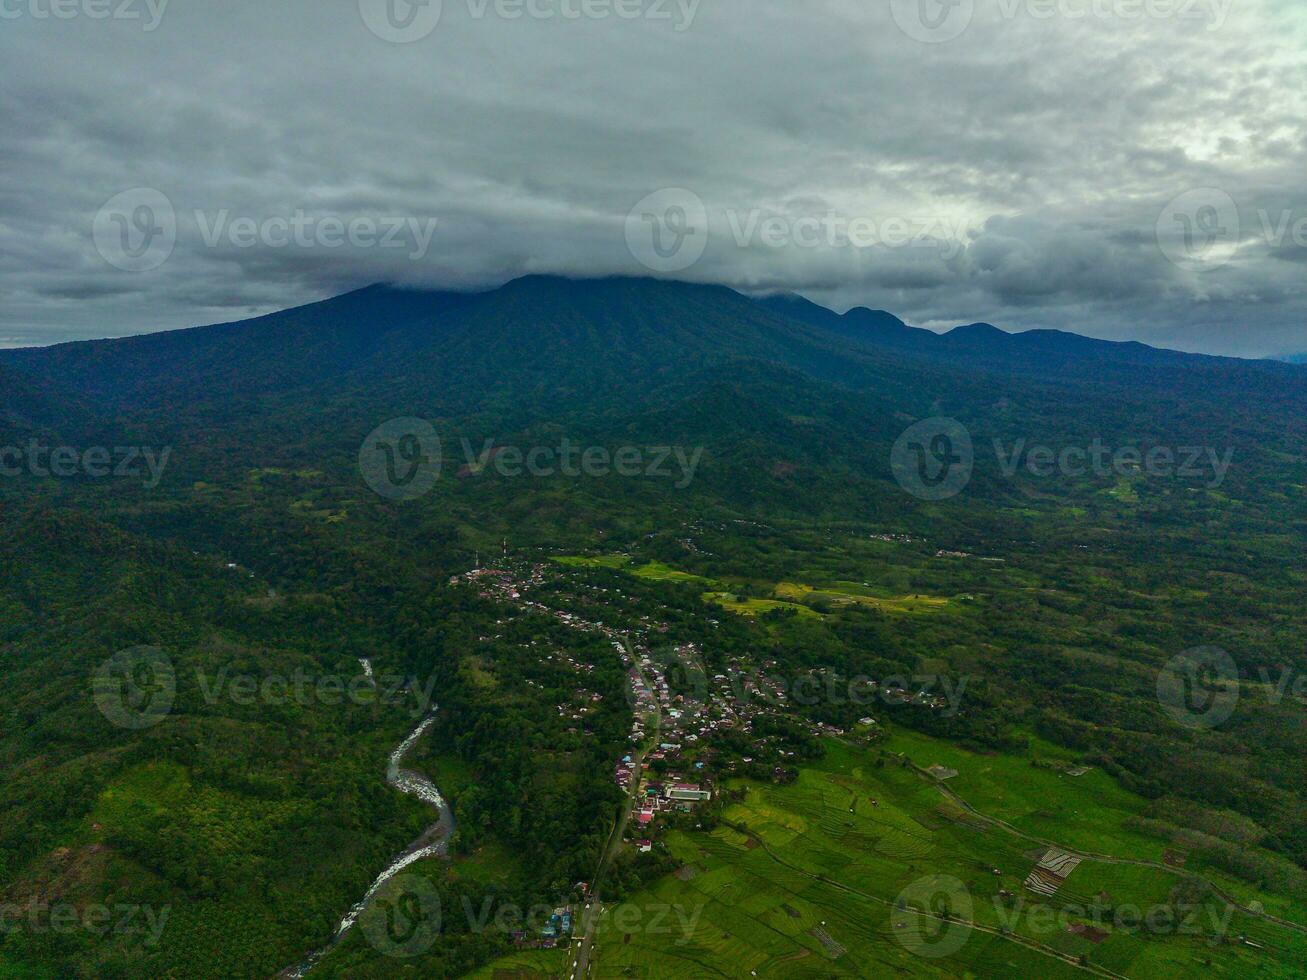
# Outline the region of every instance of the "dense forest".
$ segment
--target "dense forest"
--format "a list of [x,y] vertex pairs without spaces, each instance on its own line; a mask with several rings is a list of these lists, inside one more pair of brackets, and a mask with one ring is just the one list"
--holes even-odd
[[[375,291],[237,326],[0,356],[5,388],[0,444],[171,447],[160,483],[25,473],[0,480],[0,812],[0,906],[23,911],[0,938],[0,972],[37,976],[270,976],[322,945],[379,871],[432,823],[429,809],[385,784],[386,758],[431,706],[437,721],[405,764],[432,775],[459,820],[449,859],[423,862],[448,907],[571,902],[591,872],[623,800],[611,777],[632,726],[625,671],[611,643],[450,580],[479,565],[549,566],[539,598],[581,610],[579,596],[606,589],[596,620],[661,623],[667,645],[696,643],[708,676],[748,667],[787,686],[840,691],[854,678],[926,678],[957,697],[954,711],[818,695],[747,738],[722,738],[717,763],[756,758],[758,776],[802,765],[812,723],[849,731],[865,714],[984,750],[1022,753],[1034,738],[1069,747],[1149,800],[1156,832],[1183,838],[1212,865],[1267,888],[1301,889],[1307,861],[1307,730],[1302,723],[1307,461],[1303,454],[1307,377],[1300,368],[1096,351],[1098,370],[1076,372],[1078,352],[894,349],[785,316],[723,289],[623,282],[584,285],[528,280],[479,300]],[[517,476],[469,465],[463,446],[558,446],[565,437],[580,446],[702,449],[693,478]],[[1090,446],[1096,438],[1113,447],[1210,447],[1233,458],[1221,480],[1181,475],[1005,472],[1001,449],[1015,445]],[[909,423],[938,414],[964,422],[976,447],[974,476],[958,498],[930,503],[903,492],[890,470],[891,445]],[[430,419],[447,456],[429,494],[391,500],[368,489],[357,459],[366,434],[397,415]],[[322,975],[459,975],[512,945],[503,932],[472,932],[448,915],[441,941],[415,963],[389,962],[355,932],[321,964]],[[1238,705],[1219,725],[1186,727],[1158,697],[1159,672],[1185,650],[1223,648],[1237,665]],[[170,667],[166,709],[141,729],[116,725],[97,697],[96,672],[120,651],[158,650]],[[53,909],[137,909],[123,929],[53,928]],[[599,698],[580,724],[559,710],[579,687],[563,656],[595,666],[582,685]],[[633,889],[658,866],[621,868],[616,886]],[[622,562],[564,565],[566,555]]]

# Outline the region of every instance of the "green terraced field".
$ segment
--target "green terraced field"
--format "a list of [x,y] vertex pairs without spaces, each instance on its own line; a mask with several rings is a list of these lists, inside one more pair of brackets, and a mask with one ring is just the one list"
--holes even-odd
[[[1029,758],[997,753],[984,755],[901,729],[885,744],[888,751],[905,754],[915,765],[925,768],[938,764],[959,772],[946,783],[947,788],[984,815],[1001,820],[1023,834],[1079,850],[1133,860],[1161,862],[1167,842],[1133,827],[1130,822],[1144,813],[1146,801],[1120,787],[1109,775],[1095,768],[1079,777],[1032,766]],[[1258,901],[1270,913],[1307,927],[1307,895],[1264,892],[1219,870],[1193,862],[1185,868],[1208,879],[1246,905]],[[1074,760],[1068,751],[1032,737],[1032,753],[1042,761],[1068,765]],[[1153,874],[1147,869],[1138,869],[1140,878]]]
[[[1003,828],[976,818],[913,768],[893,757],[878,768],[877,753],[830,741],[827,757],[788,787],[738,782],[745,795],[726,809],[724,825],[707,834],[671,833],[667,844],[676,858],[700,872],[690,878],[667,876],[628,901],[634,907],[678,910],[665,930],[620,923],[620,909],[607,909],[601,922],[593,977],[992,976],[1235,976],[1292,977],[1307,974],[1307,936],[1241,913],[1208,894],[1182,892],[1183,879],[1164,870],[1086,860],[1069,876],[1056,898],[1044,900],[1022,883],[1046,848]],[[1028,759],[975,756],[919,735],[898,735],[889,745],[922,766],[940,762],[960,771],[949,787],[993,808],[996,816],[1063,842],[1056,832],[1065,828],[1068,846],[1097,821],[1100,845],[1143,857],[1160,854],[1161,844],[1123,826],[1144,805],[1100,773],[1075,778],[1030,766]],[[1135,928],[1128,906],[1154,910],[1153,929]],[[1186,930],[1168,924],[1162,909],[1176,908]],[[1097,901],[1121,912],[1100,912],[1094,920],[1088,910]],[[1242,934],[1266,948],[1256,949],[1236,939]]]
[[499,959],[493,963],[473,973],[467,975],[470,980],[540,980],[566,976],[569,961],[567,949],[531,950],[519,952]]

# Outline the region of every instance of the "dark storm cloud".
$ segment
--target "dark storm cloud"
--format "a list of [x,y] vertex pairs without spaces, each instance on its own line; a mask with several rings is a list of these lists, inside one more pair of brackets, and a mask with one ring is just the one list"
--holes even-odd
[[[133,1],[134,18],[98,17],[94,0],[45,1],[0,0],[0,344],[41,343],[243,318],[379,280],[460,288],[487,286],[526,272],[665,274],[757,291],[796,290],[834,306],[880,306],[933,329],[984,319],[1011,329],[1054,327],[1198,350],[1261,355],[1307,348],[1302,270],[1307,252],[1307,19],[1296,0],[983,0],[957,6],[932,35],[933,0],[542,0],[446,0],[436,7],[408,8],[403,0]],[[680,250],[670,258],[629,242],[657,225]],[[151,247],[115,255],[113,237]]]

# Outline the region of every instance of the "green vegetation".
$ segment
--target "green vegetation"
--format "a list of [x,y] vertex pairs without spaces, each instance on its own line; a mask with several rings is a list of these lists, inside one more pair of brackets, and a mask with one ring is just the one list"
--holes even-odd
[[818,615],[815,611],[802,604],[763,598],[742,597],[736,594],[725,592],[710,592],[703,595],[704,601],[717,605],[730,612],[742,615],[754,616],[760,614],[779,610],[788,611],[796,614],[814,617]]
[[[751,779],[711,832],[674,827],[658,852],[614,866],[613,899],[650,895],[709,903],[694,945],[611,929],[601,944],[601,969],[821,975],[838,971],[1060,975],[1075,965],[986,932],[941,964],[907,953],[890,910],[903,885],[931,873],[953,874],[989,908],[999,887],[1018,894],[1042,840],[1148,865],[1085,862],[1070,878],[1068,897],[1219,902],[1193,875],[1247,906],[1307,924],[1307,730],[1293,682],[1303,675],[1307,375],[1297,368],[1101,349],[1091,372],[1080,355],[1022,348],[903,354],[789,320],[730,290],[671,283],[525,280],[480,298],[378,289],[243,325],[113,343],[0,353],[0,445],[170,446],[163,482],[22,474],[0,480],[0,905],[143,906],[169,918],[159,934],[21,929],[0,934],[0,974],[78,978],[271,976],[323,945],[380,872],[432,825],[432,809],[385,785],[386,759],[433,700],[438,719],[406,761],[445,791],[459,820],[449,857],[416,864],[450,908],[569,902],[593,870],[622,798],[612,778],[632,731],[625,672],[610,640],[499,600],[462,576],[475,567],[549,568],[536,598],[583,620],[646,630],[659,651],[692,643],[703,668],[669,678],[677,697],[705,678],[763,675],[774,692],[818,691],[757,725],[718,732],[698,749],[710,777]],[[1267,949],[1059,933],[1039,941],[1127,976],[1230,973],[1302,975],[1298,934],[1236,916],[1237,927]],[[1219,486],[1206,479],[1003,471],[993,443],[1084,447],[1099,438],[1109,445],[1233,448],[1235,461]],[[514,971],[558,956],[519,950],[505,934],[463,930],[455,916],[423,955],[401,964],[354,931],[318,965],[322,976],[457,976],[507,955]],[[902,491],[889,467],[891,448],[910,422],[943,414],[963,421],[977,450],[972,480],[956,499],[928,503]],[[669,476],[505,475],[478,447],[558,446],[563,439],[613,455],[624,447],[702,449],[692,477],[669,460]],[[429,419],[444,448],[440,478],[421,499],[375,493],[359,473],[360,446],[388,419]],[[176,669],[176,698],[153,726],[122,728],[97,707],[91,676],[117,651],[158,647]],[[1158,700],[1159,672],[1180,653],[1205,644],[1226,648],[1240,672],[1238,709],[1218,724],[1190,727]],[[359,659],[410,685],[334,697],[277,695],[296,672],[347,687],[363,678]],[[880,727],[894,732],[885,744],[816,757],[818,724],[866,741]],[[897,681],[904,697],[851,698],[855,680]],[[957,770],[943,785],[998,825],[948,798],[913,767]],[[219,676],[249,680],[256,696],[234,696]],[[699,873],[668,878],[660,862],[673,860]]]
[[467,975],[468,980],[554,980],[568,975],[569,959],[568,951],[564,949],[538,951],[525,951],[503,957],[486,966]]
[[[1109,825],[1146,804],[1102,778],[1082,783],[1012,756],[980,757],[956,752],[946,743],[906,733],[868,750],[827,742],[827,756],[802,770],[796,783],[781,787],[746,780],[729,785],[721,826],[708,833],[670,832],[665,844],[682,868],[608,911],[601,924],[597,976],[661,975],[648,971],[653,964],[681,976],[883,975],[887,973],[1076,976],[1083,963],[1123,976],[1295,976],[1307,968],[1307,936],[1233,910],[1209,889],[1161,869],[1088,861],[1079,864],[1053,899],[1043,899],[1022,885],[1044,848],[998,825],[979,819],[900,759],[899,750],[972,768],[955,778],[969,788],[1001,784],[1013,793],[996,802],[1017,818],[1038,793],[1048,805],[1038,818],[1056,831],[1066,818],[1102,819]],[[958,883],[942,889],[929,907],[913,884],[938,874]],[[1138,857],[1154,852],[1157,843],[1138,836],[1112,842]],[[1131,906],[1154,913],[1155,929],[1135,927]],[[651,910],[670,907],[669,928],[649,928]],[[936,916],[949,901],[952,922],[913,913],[928,907]],[[1065,820],[1065,831],[1077,834],[1076,819]],[[1237,937],[1245,935],[1263,948],[1245,945]],[[945,956],[948,939],[960,940]]]
[[782,582],[775,587],[774,594],[779,598],[820,609],[844,605],[861,605],[892,613],[925,613],[938,611],[948,607],[949,599],[927,595],[881,596],[869,593],[864,586],[859,586],[854,583],[837,583],[832,587],[817,588],[812,585]]

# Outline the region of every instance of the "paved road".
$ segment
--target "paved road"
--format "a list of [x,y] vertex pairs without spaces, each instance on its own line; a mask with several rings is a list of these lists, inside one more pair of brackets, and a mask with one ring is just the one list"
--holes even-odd
[[[614,826],[593,877],[589,900],[582,915],[584,931],[580,940],[573,947],[576,954],[572,962],[570,977],[574,980],[584,980],[590,968],[596,930],[603,912],[602,897],[602,880],[612,860],[621,848],[625,832],[635,807],[644,761],[651,745],[657,743],[661,728],[661,710],[656,707],[652,732],[643,748],[632,756],[634,764],[627,802]],[[628,638],[622,641],[634,661],[635,655]]]

